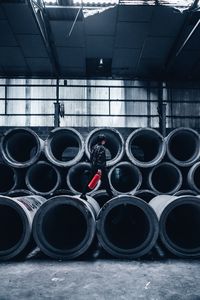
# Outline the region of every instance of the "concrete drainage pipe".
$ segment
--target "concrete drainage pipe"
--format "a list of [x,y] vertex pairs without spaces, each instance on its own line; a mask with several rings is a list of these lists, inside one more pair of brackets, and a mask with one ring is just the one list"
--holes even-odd
[[141,257],[149,252],[155,244],[158,236],[158,221],[155,213],[149,205],[142,200],[134,196],[128,195],[120,195],[107,202],[102,208],[98,216],[97,223],[97,233],[100,243],[107,252],[116,257],[131,259]]

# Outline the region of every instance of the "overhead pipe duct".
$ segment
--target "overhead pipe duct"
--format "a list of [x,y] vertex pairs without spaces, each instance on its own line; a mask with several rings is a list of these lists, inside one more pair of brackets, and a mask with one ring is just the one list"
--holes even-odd
[[195,130],[188,128],[178,128],[169,133],[169,134],[166,139],[167,149],[167,154],[169,158],[171,161],[179,166],[185,167],[193,165],[199,158],[200,156],[200,139],[199,135]]
[[28,190],[24,189],[15,189],[17,190],[13,190],[8,193],[8,196],[11,197],[16,197],[29,196],[34,195],[34,193]]
[[76,196],[65,196],[57,196],[50,199],[41,207],[34,218],[33,229],[33,234],[38,247],[47,255],[52,258],[66,260],[73,259],[85,253],[89,248],[94,240],[96,229],[96,218],[100,208],[96,201],[90,197],[87,197],[88,201],[85,201]]
[[79,162],[83,156],[84,152],[84,142],[83,138],[80,133],[76,130],[72,128],[57,128],[53,130],[52,130],[47,139],[45,142],[45,153],[48,160],[52,163],[60,167],[69,167]]
[[[85,186],[89,181],[91,177],[91,165],[90,163],[82,162],[80,163],[79,163],[70,168],[67,174],[67,184],[70,190],[75,194],[80,194],[82,193]],[[98,189],[101,183],[101,181],[99,181],[97,185],[94,189],[93,191]],[[90,194],[93,192],[91,191],[87,193]]]
[[99,134],[104,134],[106,137],[106,145],[105,143],[106,152],[107,166],[112,166],[117,163],[121,160],[124,154],[124,141],[122,136],[116,129],[112,128],[97,128],[93,130],[92,130],[87,137],[86,141],[86,145],[85,152],[88,158],[90,158],[90,155],[92,147],[97,143],[97,138]]
[[192,190],[188,190],[190,189],[186,190],[180,190],[175,193],[174,196],[178,196],[191,195],[196,196],[197,194],[198,193]]
[[91,197],[95,199],[98,203],[101,208],[106,202],[108,202],[110,199],[111,201],[111,198],[106,191],[107,190],[95,190],[97,191],[93,191],[91,194]]
[[188,173],[187,180],[189,185],[191,189],[197,191],[195,192],[200,193],[200,162],[198,162],[194,164],[190,169]]
[[16,170],[8,165],[5,164],[0,162],[0,194],[2,195],[6,194],[11,191],[13,191],[16,187],[18,183],[18,178]]
[[143,200],[147,203],[149,203],[152,199],[158,195],[155,191],[150,190],[146,189],[142,190],[137,190],[134,195],[135,196]]
[[149,204],[153,208],[157,215],[159,219],[160,238],[165,247],[172,253],[180,257],[200,257],[200,202],[198,197],[189,195],[176,197],[177,196],[160,195],[151,200]]
[[131,163],[129,162],[120,162],[112,168],[109,172],[109,179],[112,190],[116,193],[128,193],[132,194],[141,186],[142,180],[142,175],[139,169]]
[[181,171],[178,169],[179,168],[171,163],[165,162],[156,166],[150,171],[148,179],[148,183],[151,189],[157,193],[158,194],[173,194],[179,190],[182,184],[182,176]]
[[36,247],[36,246],[32,237],[32,224],[34,216],[38,208],[46,201],[43,197],[37,196],[28,196],[13,198],[8,197],[4,196],[0,196],[0,260],[4,261],[15,258],[24,257],[31,251]]
[[43,145],[44,143],[34,131],[28,128],[15,128],[7,131],[3,136],[0,144],[0,148],[4,161],[8,164],[13,167],[22,168],[27,167],[34,164],[39,158],[43,149]]
[[25,180],[27,185],[28,189],[34,193],[45,196],[47,196],[53,193],[58,188],[61,183],[61,179],[60,174],[56,167],[51,165],[48,163],[44,161],[39,161],[39,162],[29,168],[26,174]]
[[134,196],[128,195],[120,195],[107,202],[102,208],[97,219],[97,236],[102,246],[107,252],[116,257],[132,259],[140,257],[148,253],[152,249],[156,242],[158,235],[158,221],[155,213],[149,205],[142,200]]
[[137,166],[145,168],[146,167],[152,167],[158,164],[163,158],[166,152],[166,149],[165,140],[161,134],[157,131],[153,129],[149,128],[141,128],[132,132],[129,136],[126,141],[125,147],[126,153],[130,161]]

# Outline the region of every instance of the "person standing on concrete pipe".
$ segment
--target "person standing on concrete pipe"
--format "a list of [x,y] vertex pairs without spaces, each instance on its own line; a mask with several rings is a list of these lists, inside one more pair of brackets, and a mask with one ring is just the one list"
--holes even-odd
[[112,193],[108,177],[108,175],[106,167],[106,150],[104,146],[106,143],[106,138],[104,134],[99,134],[97,138],[97,144],[94,145],[92,149],[90,157],[91,167],[91,176],[90,180],[84,187],[81,196],[82,199],[87,200],[86,195],[86,194],[88,190],[88,184],[96,173],[98,172],[101,174],[101,178],[102,182],[105,186],[105,188],[107,192],[110,197],[113,197],[113,193]]

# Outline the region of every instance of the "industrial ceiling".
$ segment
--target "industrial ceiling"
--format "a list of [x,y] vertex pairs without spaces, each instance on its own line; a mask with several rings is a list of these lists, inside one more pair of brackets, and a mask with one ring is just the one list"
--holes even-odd
[[131,79],[140,78],[151,79],[200,80],[200,13],[197,0],[191,2],[190,6],[174,7],[168,5],[170,1],[121,1],[117,4],[96,4],[83,6],[69,0],[59,0],[54,4],[46,4],[41,0],[2,0],[0,6],[0,77],[19,77],[72,78],[122,78]]

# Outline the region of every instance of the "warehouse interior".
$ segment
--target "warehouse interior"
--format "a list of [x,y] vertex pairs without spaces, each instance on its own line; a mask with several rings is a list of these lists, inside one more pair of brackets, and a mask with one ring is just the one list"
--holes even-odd
[[[0,0],[0,7],[0,283],[0,299],[70,299],[74,300],[99,299],[200,300],[199,276],[200,236],[200,110],[199,102],[200,92],[200,0],[192,0]],[[93,172],[92,152],[97,144],[104,148],[107,168]],[[91,184],[94,174],[97,180]],[[82,197],[86,188],[86,198]]]

